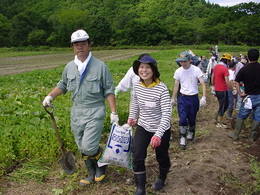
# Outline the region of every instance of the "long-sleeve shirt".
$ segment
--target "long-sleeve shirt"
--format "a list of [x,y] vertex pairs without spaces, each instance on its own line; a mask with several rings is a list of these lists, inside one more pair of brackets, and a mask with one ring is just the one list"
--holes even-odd
[[130,88],[131,96],[133,93],[133,88],[136,83],[140,81],[140,80],[139,76],[134,73],[133,68],[132,66],[127,72],[123,79],[121,80],[116,88],[118,90],[124,92],[128,91]]
[[89,61],[87,67],[87,71],[85,76],[80,84],[81,76],[78,70],[78,67],[73,60],[66,65],[62,75],[62,78],[57,85],[65,94],[68,90],[72,92],[72,99],[74,102],[74,104],[83,104],[90,107],[97,107],[105,104],[104,99],[110,94],[114,94],[114,86],[112,76],[106,64],[102,61],[92,56]]
[[164,83],[160,82],[155,86],[151,87],[147,87],[143,86],[141,82],[138,82],[135,86],[132,100],[130,110],[129,118],[133,119],[137,119],[138,114],[139,112],[138,124],[144,128],[147,131],[155,133],[155,135],[161,138],[166,130],[170,129],[170,124],[172,109],[170,101],[170,97],[168,89]]

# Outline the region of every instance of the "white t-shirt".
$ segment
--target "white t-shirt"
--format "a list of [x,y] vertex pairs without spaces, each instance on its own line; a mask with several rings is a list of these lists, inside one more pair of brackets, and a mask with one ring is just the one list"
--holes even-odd
[[235,71],[229,69],[228,72],[229,70],[229,78],[228,76],[230,82],[231,81],[233,80],[234,82],[235,78]]
[[239,61],[236,65],[235,72],[234,70],[235,77],[239,71],[243,66],[244,68],[244,65],[240,62]]
[[192,66],[188,69],[184,69],[183,67],[178,68],[175,72],[173,78],[180,81],[181,89],[180,88],[180,93],[187,95],[193,95],[198,94],[198,79],[203,76],[203,74],[201,70],[197,67],[193,65],[190,65]]

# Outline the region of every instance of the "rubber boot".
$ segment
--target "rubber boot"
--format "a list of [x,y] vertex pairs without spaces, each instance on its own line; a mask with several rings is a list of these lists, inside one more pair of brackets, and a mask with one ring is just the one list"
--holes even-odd
[[226,117],[229,121],[231,125],[231,126],[234,130],[235,126],[235,120],[233,116],[232,117],[233,111],[233,109],[232,108],[228,108],[226,112]]
[[92,157],[83,154],[83,159],[86,165],[86,167],[89,173],[88,177],[85,179],[80,180],[80,184],[83,185],[88,185],[94,182],[94,180],[96,172],[96,162],[92,159],[90,158]]
[[101,167],[98,166],[97,162],[101,156],[102,154],[102,148],[99,148],[98,153],[95,157],[96,163],[96,171],[95,180],[96,182],[100,182],[106,177],[106,173],[107,165],[105,165]]
[[251,141],[256,141],[256,134],[258,129],[260,125],[260,122],[253,120],[250,132],[249,139]]
[[156,191],[158,191],[162,189],[165,185],[165,181],[167,176],[168,170],[164,169],[160,167],[159,171],[160,173],[158,177],[154,183],[153,182],[152,188]]
[[217,124],[218,122],[218,114],[217,112],[214,119],[214,123]]
[[186,148],[186,138],[188,126],[179,126],[179,136],[180,140],[179,144],[181,149],[185,150]]
[[194,140],[195,136],[195,131],[196,125],[192,125],[194,126],[189,126],[189,128],[187,134],[187,140],[192,141]]
[[233,110],[232,108],[228,108],[226,112],[226,118],[230,120],[234,119],[233,118],[232,116]]
[[244,120],[239,118],[237,118],[236,121],[235,127],[235,131],[233,132],[228,133],[227,135],[228,137],[234,139],[232,140],[237,140],[239,139],[239,135],[242,129],[243,124]]
[[136,174],[134,175],[137,186],[137,187],[136,191],[134,195],[145,195],[146,193],[145,187],[146,183],[146,173],[142,173],[140,174]]
[[135,195],[144,195],[146,194],[145,190],[146,178],[146,173],[141,173],[139,174],[135,173],[135,182],[137,187],[135,193]]

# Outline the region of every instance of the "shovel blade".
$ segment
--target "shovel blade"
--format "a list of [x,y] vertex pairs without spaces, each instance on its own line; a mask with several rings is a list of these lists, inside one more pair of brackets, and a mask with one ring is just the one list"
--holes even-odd
[[70,151],[66,151],[68,152],[65,152],[65,155],[61,157],[58,161],[65,172],[70,175],[74,173],[75,169],[75,159],[71,152]]

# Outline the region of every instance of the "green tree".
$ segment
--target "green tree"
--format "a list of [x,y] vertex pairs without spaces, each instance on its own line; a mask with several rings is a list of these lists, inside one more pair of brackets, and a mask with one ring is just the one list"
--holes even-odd
[[49,19],[50,23],[51,22],[54,29],[54,32],[49,36],[47,40],[48,44],[52,45],[53,46],[69,46],[70,44],[70,39],[71,33],[79,29],[83,29],[87,31],[87,33],[90,25],[90,18],[88,14],[89,13],[80,9],[72,8],[61,12],[57,14],[52,15]]
[[9,46],[10,46],[9,41],[10,39],[9,34],[11,26],[11,23],[10,22],[6,17],[1,14],[0,15],[0,41],[1,39],[0,43],[0,47]]
[[28,41],[28,35],[33,32],[33,31],[38,29],[39,30],[46,31],[43,29],[48,29],[49,26],[47,22],[44,18],[42,18],[40,14],[35,11],[28,10],[23,12],[22,12],[13,17],[12,22],[12,28],[10,33],[12,45],[17,46],[26,46],[31,44]]
[[27,41],[29,44],[37,46],[46,45],[46,41],[47,35],[45,31],[44,30],[36,29],[34,30],[28,34]]
[[143,19],[134,19],[129,22],[126,26],[125,32],[126,44],[131,45],[157,45],[163,40],[167,37],[167,33],[161,24],[157,20],[153,19],[145,18],[141,18]]
[[112,35],[112,29],[110,24],[106,19],[106,18],[102,16],[98,16],[96,17],[92,17],[91,22],[90,20],[90,25],[88,28],[88,33],[95,46],[107,46],[111,43],[110,42]]

